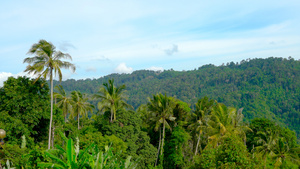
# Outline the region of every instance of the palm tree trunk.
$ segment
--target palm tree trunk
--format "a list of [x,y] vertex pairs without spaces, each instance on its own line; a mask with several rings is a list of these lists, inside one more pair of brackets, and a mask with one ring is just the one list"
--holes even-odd
[[266,169],[267,161],[267,154],[265,157],[265,162],[264,169]]
[[161,143],[161,130],[159,127],[159,144],[158,148],[157,157],[155,164],[156,167],[159,157],[159,155]]
[[163,125],[163,133],[162,140],[161,151],[161,155],[163,155],[163,148],[164,144],[165,132],[165,120],[164,118]]
[[52,135],[51,146],[53,149],[54,145],[54,139],[55,129],[55,125],[54,123],[52,129],[53,127],[52,131]]
[[[64,120],[65,123],[63,124],[65,125],[67,121],[67,115],[65,115]],[[62,142],[62,146],[64,146],[64,139]],[[66,136],[66,131],[64,131],[64,136]]]
[[80,129],[80,125],[79,116],[79,109],[77,114],[78,126],[78,131]]
[[114,119],[115,122],[116,118],[116,109],[114,104],[113,107],[113,111],[114,115],[113,113]]
[[113,108],[111,108],[111,116],[110,121],[112,124],[113,120],[113,116],[114,112],[113,114]]
[[199,136],[197,141],[195,153],[195,155],[194,153],[195,157],[198,151],[198,147],[200,142],[201,136],[200,132],[199,131]]
[[51,135],[52,127],[53,111],[53,81],[52,68],[50,68],[50,76],[51,90],[50,88],[51,102],[50,100],[51,104],[50,113],[50,117],[49,132],[48,147],[48,149],[50,149],[51,143]]

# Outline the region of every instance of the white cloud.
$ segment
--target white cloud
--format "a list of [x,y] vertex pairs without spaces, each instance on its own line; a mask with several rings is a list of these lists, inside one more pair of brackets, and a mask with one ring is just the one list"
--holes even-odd
[[164,69],[163,67],[158,67],[152,66],[152,67],[145,69],[148,70],[157,71],[161,72],[165,70]]
[[118,65],[114,70],[115,72],[120,73],[132,73],[133,72],[133,68],[126,66],[126,64],[124,63],[122,63]]
[[10,77],[14,75],[13,74],[8,72],[0,72],[0,87],[4,86],[3,85],[3,82],[7,80],[9,76]]
[[0,72],[0,87],[1,87],[3,86],[5,81],[10,77],[14,77],[16,78],[20,76],[25,76],[31,78],[35,78],[38,76],[31,75],[24,72],[16,73],[18,74],[13,74],[9,72]]

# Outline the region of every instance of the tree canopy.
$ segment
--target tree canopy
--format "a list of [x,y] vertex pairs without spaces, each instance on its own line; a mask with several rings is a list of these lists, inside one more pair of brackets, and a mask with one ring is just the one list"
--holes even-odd
[[[146,76],[138,80],[142,83],[135,83],[136,87],[152,78],[154,85],[157,79],[168,79],[168,83],[160,90],[156,94],[154,89],[160,86],[150,86],[144,90],[153,93],[143,99],[137,110],[132,109],[130,104],[125,101],[126,96],[131,96],[121,78],[108,80],[99,84],[95,92],[89,93],[77,90],[69,91],[69,86],[57,86],[55,95],[56,99],[53,109],[53,125],[49,126],[49,113],[52,105],[48,101],[50,96],[48,83],[43,78],[32,80],[25,77],[14,78],[10,77],[0,89],[0,127],[7,131],[7,136],[0,145],[0,166],[20,168],[125,168],[129,169],[140,168],[156,169],[167,168],[181,168],[185,169],[204,168],[300,168],[300,147],[296,135],[297,130],[292,131],[296,125],[284,125],[289,120],[282,117],[293,117],[290,112],[299,113],[296,101],[299,95],[290,96],[299,92],[298,88],[290,84],[283,90],[282,86],[287,81],[278,84],[275,71],[271,78],[274,83],[266,83],[262,80],[249,81],[249,76],[255,77],[259,74],[247,74],[250,69],[267,71],[264,66],[269,68],[267,63],[258,59],[254,59],[235,64],[218,66],[208,65],[189,72],[177,72],[172,70],[163,72],[154,72],[145,71]],[[293,106],[281,113],[272,113],[277,112],[276,103],[265,98],[274,98],[280,95],[287,98]],[[296,67],[298,62],[291,59],[268,58],[273,65],[287,65]],[[210,80],[221,73],[227,76],[226,71],[234,73],[225,78],[225,83],[221,80]],[[52,148],[47,150],[47,130],[51,131]],[[235,79],[227,80],[235,73],[242,70],[247,76],[240,74]],[[134,72],[130,75],[124,75],[125,79],[139,73]],[[286,74],[294,73],[293,77],[297,77],[299,73],[290,71]],[[210,93],[206,96],[198,97],[206,92]],[[96,81],[87,80],[91,83],[97,85]],[[277,105],[283,110],[286,105]],[[173,95],[168,92],[173,87],[177,87],[172,89]],[[184,100],[196,100],[191,103]],[[143,95],[142,91],[135,96]],[[116,77],[121,77],[121,75],[110,75]],[[193,93],[193,89],[200,90]],[[132,99],[127,101],[132,104]],[[261,87],[260,82],[265,83]]]

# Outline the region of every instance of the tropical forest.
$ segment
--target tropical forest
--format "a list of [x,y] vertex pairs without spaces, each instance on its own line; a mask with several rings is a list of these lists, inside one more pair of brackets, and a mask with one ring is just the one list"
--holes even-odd
[[250,58],[236,63],[231,61],[218,66],[208,63],[193,70],[185,71],[166,70],[162,71],[140,70],[127,74],[112,74],[99,78],[79,80],[71,79],[62,81],[64,68],[75,73],[76,67],[72,62],[72,58],[69,54],[59,51],[52,43],[45,40],[41,40],[31,46],[28,52],[28,57],[23,60],[27,67],[24,72],[35,75],[35,79],[24,76],[8,78],[0,89],[0,169],[48,169],[52,168],[59,169],[238,169],[274,169],[299,169],[300,163],[300,61],[290,57],[277,58],[273,57],[265,58]]

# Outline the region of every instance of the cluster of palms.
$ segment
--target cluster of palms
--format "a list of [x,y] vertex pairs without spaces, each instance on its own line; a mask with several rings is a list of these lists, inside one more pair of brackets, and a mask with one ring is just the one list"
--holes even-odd
[[269,130],[268,130],[264,132],[258,132],[259,136],[255,138],[259,146],[255,147],[253,150],[255,155],[260,157],[263,159],[264,163],[264,168],[266,168],[267,162],[267,158],[269,157],[273,160],[275,161],[274,167],[276,168],[280,168],[280,166],[288,160],[299,165],[300,165],[300,161],[298,155],[300,152],[300,147],[290,147],[290,146],[285,138],[279,136],[278,132]]
[[[85,94],[83,94],[79,91],[75,91],[71,92],[71,96],[69,97],[61,85],[54,87],[59,91],[54,93],[55,98],[57,101],[57,106],[63,111],[65,122],[67,122],[68,117],[73,119],[76,117],[78,124],[78,131],[80,128],[80,117],[87,117],[89,111],[92,114],[94,107],[89,101],[88,103],[89,97]],[[97,105],[99,111],[103,112],[110,111],[111,115],[110,118],[110,122],[116,121],[116,115],[117,111],[130,106],[124,100],[123,90],[125,89],[125,85],[117,87],[114,84],[114,79],[108,81],[108,83],[104,83],[102,88],[100,87],[99,91],[91,97],[94,99],[100,100]]]
[[[195,111],[189,116],[184,120],[188,121],[187,126],[193,136],[197,139],[196,144],[194,147],[194,155],[198,155],[200,146],[201,138],[208,138],[207,142],[215,147],[222,143],[222,138],[227,136],[229,134],[237,134],[241,136],[245,139],[246,131],[251,129],[244,125],[243,124],[243,120],[242,109],[238,110],[238,111],[234,108],[227,108],[224,104],[218,103],[205,97],[197,102]],[[155,126],[154,129],[155,131],[159,131],[159,143],[158,150],[160,150],[160,155],[164,154],[163,153],[163,149],[165,136],[165,132],[166,128],[171,129],[170,122],[174,122],[176,119],[173,114],[173,110],[176,104],[174,98],[161,94],[158,94],[153,96],[149,101],[146,107],[147,109],[146,115],[149,126]]]
[[75,91],[71,92],[71,96],[70,97],[68,96],[67,95],[65,91],[61,85],[54,87],[58,90],[57,94],[56,91],[54,94],[55,98],[57,101],[57,105],[63,112],[65,123],[67,122],[67,117],[74,118],[76,117],[78,124],[78,129],[80,129],[80,116],[85,117],[89,114],[86,113],[90,112],[94,112],[93,111],[94,106],[88,102],[88,97],[84,94],[78,91]]
[[[71,96],[67,96],[67,94],[61,85],[55,87],[58,92],[54,93],[53,90],[53,77],[58,74],[59,80],[62,81],[62,73],[61,68],[66,68],[75,71],[75,66],[71,63],[66,61],[62,61],[62,59],[72,59],[70,55],[56,50],[53,44],[44,40],[40,40],[39,42],[33,45],[27,54],[36,55],[33,57],[24,58],[24,62],[29,64],[24,71],[30,74],[37,75],[37,80],[41,77],[45,78],[50,77],[50,87],[51,101],[50,99],[51,106],[49,130],[48,149],[50,149],[51,141],[51,136],[53,116],[53,100],[55,96],[57,102],[57,106],[61,108],[63,112],[65,121],[66,122],[68,117],[71,118],[76,118],[78,122],[78,129],[80,129],[80,116],[87,116],[87,112],[93,112],[94,106],[88,102],[88,97],[80,92],[76,91],[71,92]],[[123,92],[125,88],[125,84],[119,87],[114,87],[114,80],[109,80],[109,83],[105,83],[93,97],[100,100],[98,104],[99,110],[104,111],[111,111],[111,116],[110,121],[116,120],[116,113],[119,109],[130,106],[123,101]]]
[[[186,123],[182,125],[190,132],[193,139],[194,158],[198,153],[200,156],[203,151],[202,148],[206,148],[209,145],[215,148],[223,144],[223,140],[233,135],[237,136],[246,148],[246,136],[247,132],[252,132],[251,128],[246,125],[243,120],[244,117],[242,113],[243,108],[237,110],[237,109],[230,107],[226,107],[223,103],[218,103],[214,100],[204,97],[195,104],[195,110],[185,118]],[[163,151],[165,135],[165,130],[168,129],[172,130],[171,123],[174,125],[177,117],[173,113],[177,99],[161,94],[153,95],[153,98],[149,98],[148,104],[140,107],[138,111],[142,112],[145,115],[144,120],[147,122],[148,126],[156,126],[152,129],[159,132],[159,139],[157,159],[155,165],[157,165],[158,159],[161,158],[160,161],[163,161]],[[252,152],[253,154],[253,158],[264,158],[264,166],[266,167],[266,160],[268,156],[276,161],[275,167],[281,166],[286,159],[299,164],[298,154],[300,153],[299,148],[289,148],[289,146],[285,139],[272,133],[259,132],[259,137],[255,138],[258,146],[253,148]]]

